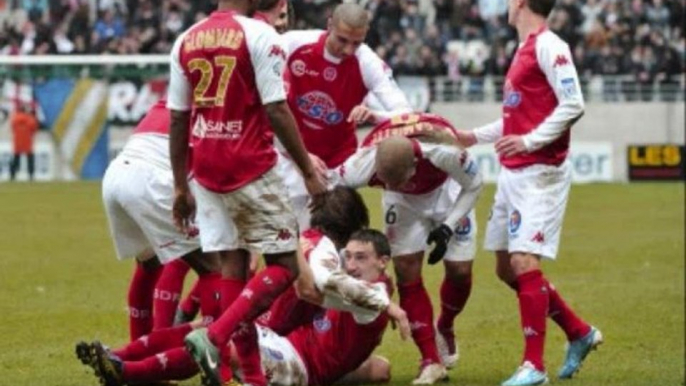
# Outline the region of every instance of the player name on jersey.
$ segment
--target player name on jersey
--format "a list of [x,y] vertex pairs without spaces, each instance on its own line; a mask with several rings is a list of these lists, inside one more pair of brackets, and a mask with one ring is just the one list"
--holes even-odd
[[240,46],[243,40],[244,36],[243,32],[239,30],[230,28],[212,28],[212,29],[193,31],[188,34],[184,39],[184,52],[190,52],[198,50],[224,48],[235,50]]

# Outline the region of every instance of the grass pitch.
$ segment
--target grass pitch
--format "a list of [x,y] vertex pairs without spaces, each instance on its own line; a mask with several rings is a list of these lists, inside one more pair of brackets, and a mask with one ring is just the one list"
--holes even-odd
[[[557,381],[554,377],[563,357],[564,336],[554,323],[548,323],[546,361],[552,384],[584,385],[684,385],[684,184],[631,184],[627,185],[586,185],[573,187],[565,221],[560,255],[557,262],[544,264],[546,275],[578,313],[602,330],[606,341],[597,353],[592,353],[579,375],[572,381]],[[0,385],[63,386],[97,385],[96,378],[74,357],[73,344],[80,339],[97,339],[114,346],[125,342],[127,335],[125,296],[132,267],[131,262],[116,262],[108,234],[100,197],[100,183],[0,184]],[[450,372],[450,385],[498,385],[514,371],[521,357],[522,344],[516,296],[494,276],[494,258],[481,250],[476,258],[473,294],[466,308],[455,324],[462,355],[457,367]],[[383,344],[377,352],[388,357],[393,365],[393,385],[409,385],[416,374],[419,355],[412,342],[400,342],[396,332],[389,330]],[[483,194],[478,206],[480,241],[493,195],[493,186],[488,186]],[[435,304],[441,277],[440,267],[426,267],[425,280]],[[365,191],[376,227],[381,225],[378,192]],[[197,377],[182,385],[200,384]]]

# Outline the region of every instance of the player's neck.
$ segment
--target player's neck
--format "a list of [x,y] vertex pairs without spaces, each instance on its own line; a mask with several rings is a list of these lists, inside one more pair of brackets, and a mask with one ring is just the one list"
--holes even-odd
[[242,15],[246,15],[248,10],[248,4],[243,1],[219,1],[217,8],[217,11],[235,11]]
[[539,15],[530,12],[528,13],[523,13],[519,15],[519,19],[516,24],[516,28],[518,33],[518,37],[520,42],[524,42],[530,35],[537,32],[546,25],[546,19]]

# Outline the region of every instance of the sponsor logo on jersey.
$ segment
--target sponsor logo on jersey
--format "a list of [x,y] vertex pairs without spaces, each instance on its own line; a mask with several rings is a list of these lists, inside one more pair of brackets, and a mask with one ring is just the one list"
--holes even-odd
[[323,72],[323,76],[325,80],[330,82],[335,80],[337,76],[337,70],[333,67],[327,67]]
[[571,97],[576,96],[578,92],[574,78],[565,78],[560,81],[562,90],[564,96],[568,98]]
[[235,140],[240,138],[242,133],[242,121],[237,120],[235,121],[226,121],[226,122],[211,120],[206,120],[202,115],[198,115],[197,119],[193,127],[192,134],[194,137],[201,138],[228,140]]
[[280,57],[284,60],[286,60],[286,54],[282,47],[278,45],[272,45],[271,49],[270,47],[269,57],[276,56]]
[[553,65],[553,68],[562,67],[570,64],[570,62],[568,58],[564,55],[557,55],[557,56]]
[[286,241],[287,241],[293,238],[293,234],[287,229],[280,229],[278,232],[277,236],[277,240]]
[[516,234],[520,227],[521,223],[521,215],[519,211],[518,210],[514,210],[510,215],[509,224],[509,233],[512,235]]
[[322,121],[329,125],[335,125],[341,122],[344,118],[344,114],[337,107],[333,99],[326,93],[319,91],[311,91],[301,96],[297,97],[297,106],[300,111],[309,117],[313,119]]
[[539,231],[535,233],[536,234],[532,237],[531,241],[537,243],[541,244],[544,243],[545,239],[543,232]]
[[517,107],[521,102],[522,97],[520,92],[514,89],[509,79],[507,80],[504,87],[504,97],[503,102],[506,107]]
[[297,59],[292,62],[290,66],[291,72],[292,72],[294,76],[300,77],[304,75],[306,70],[306,64],[301,60]]
[[326,316],[327,315],[324,315],[314,319],[313,324],[316,331],[322,333],[329,331],[332,327],[331,322]]

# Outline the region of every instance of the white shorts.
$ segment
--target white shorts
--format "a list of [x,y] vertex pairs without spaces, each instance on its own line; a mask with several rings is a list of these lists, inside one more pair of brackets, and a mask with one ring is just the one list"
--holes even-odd
[[[444,222],[448,216],[457,198],[460,188],[459,184],[453,180],[449,180],[438,189],[422,195],[411,195],[388,191],[383,192],[383,201],[385,232],[389,240],[393,256],[405,255],[427,250],[429,247],[426,243],[429,233]],[[470,261],[474,259],[476,248],[477,225],[474,210],[472,210],[460,221],[460,225],[454,231],[454,236],[449,243],[444,260],[449,261]]]
[[287,194],[297,219],[298,223],[300,229],[309,229],[311,214],[308,205],[310,197],[301,174],[296,165],[291,159],[285,156],[281,152],[277,152],[278,156],[276,168],[277,173],[281,178],[285,186]]
[[264,254],[275,254],[295,251],[298,246],[298,231],[297,222],[288,199],[283,193],[284,188],[280,178],[273,168],[254,181],[234,191],[227,193],[216,193],[205,189],[193,179],[191,187],[197,203],[196,220],[200,233],[200,239],[203,251],[207,252],[231,250],[247,247]]
[[268,374],[270,385],[287,386],[308,386],[308,374],[303,361],[296,350],[288,339],[277,334],[269,328],[257,325],[258,341],[261,357],[261,362],[264,374]]
[[498,180],[495,200],[487,226],[484,244],[486,250],[530,253],[552,259],[556,257],[564,214],[571,182],[571,169],[569,161],[565,161],[561,166],[535,165],[513,171],[502,167]]
[[124,156],[123,154],[114,159],[106,171],[102,184],[104,205],[116,251],[119,259],[133,257],[152,247],[161,262],[166,263],[201,247],[197,238],[189,238],[175,229],[171,210],[173,201],[173,177],[171,171],[138,158]]

